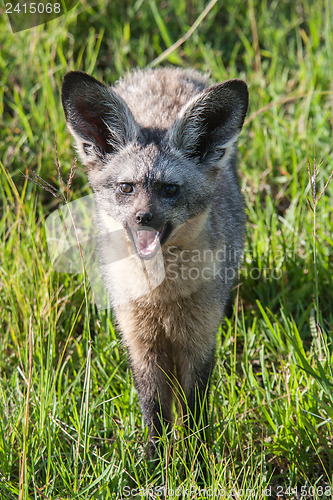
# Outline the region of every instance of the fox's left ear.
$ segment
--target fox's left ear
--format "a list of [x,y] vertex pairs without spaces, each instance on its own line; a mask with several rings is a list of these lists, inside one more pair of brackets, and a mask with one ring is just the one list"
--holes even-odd
[[133,116],[126,104],[113,90],[89,75],[78,71],[74,71],[66,74],[63,81],[62,92],[62,102],[68,127],[76,141],[77,149],[83,163],[90,168],[101,167],[107,162],[109,158],[136,137],[137,126]]
[[238,79],[234,79],[209,87],[181,111],[180,115],[169,132],[169,141],[172,147],[180,150],[189,158],[198,159],[202,164],[217,165],[224,155],[227,149],[231,147],[236,142],[245,118],[248,106],[248,92],[246,83]]

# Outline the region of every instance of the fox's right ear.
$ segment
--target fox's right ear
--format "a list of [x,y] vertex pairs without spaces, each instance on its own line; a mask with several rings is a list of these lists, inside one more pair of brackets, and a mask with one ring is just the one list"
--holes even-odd
[[236,142],[244,121],[248,106],[248,92],[246,83],[241,80],[233,79],[206,88],[200,95],[184,107],[169,133],[169,143],[188,157],[197,160],[200,165],[222,166],[226,160]]
[[103,166],[111,155],[116,152],[129,142],[134,140],[136,136],[137,126],[133,116],[126,104],[113,90],[89,75],[78,71],[74,71],[65,75],[62,87],[62,102],[68,127],[76,141],[77,149],[83,163],[90,168]]

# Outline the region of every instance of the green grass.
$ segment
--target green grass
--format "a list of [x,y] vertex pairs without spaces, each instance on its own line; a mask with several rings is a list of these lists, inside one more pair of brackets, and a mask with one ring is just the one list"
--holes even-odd
[[[0,147],[1,154],[0,177],[0,499],[45,499],[179,498],[177,487],[185,490],[189,498],[228,498],[228,492],[244,490],[244,498],[295,497],[287,488],[298,488],[299,498],[333,498],[333,382],[332,361],[333,307],[333,180],[328,184],[318,203],[314,202],[308,170],[317,167],[315,196],[317,201],[332,171],[333,85],[333,10],[329,0],[266,1],[217,0],[204,17],[205,1],[150,0],[79,3],[74,10],[44,26],[12,34],[5,14],[0,19]],[[81,275],[59,274],[50,265],[45,234],[45,217],[61,205],[61,201],[23,177],[31,169],[58,188],[55,141],[64,179],[69,175],[74,156],[60,103],[61,80],[68,70],[80,69],[111,83],[133,67],[146,67],[188,31],[198,19],[197,26],[187,40],[158,64],[175,64],[210,72],[214,82],[236,76],[248,80],[251,101],[247,121],[240,138],[240,172],[248,217],[245,259],[232,318],[222,324],[212,385],[211,430],[214,445],[208,447],[196,436],[187,436],[181,426],[175,426],[170,438],[164,437],[162,458],[151,465],[145,456],[146,435],[124,347],[117,336],[111,314],[96,309]],[[71,187],[71,200],[90,193],[83,169],[78,168]],[[199,447],[207,465],[207,479],[201,481],[197,458]],[[144,496],[145,488],[151,488],[151,496]],[[197,486],[208,490],[198,493]]]

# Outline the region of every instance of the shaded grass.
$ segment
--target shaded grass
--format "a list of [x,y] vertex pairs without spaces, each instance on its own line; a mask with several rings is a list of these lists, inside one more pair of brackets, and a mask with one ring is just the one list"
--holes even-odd
[[[129,489],[144,499],[142,488],[150,488],[157,498],[176,498],[176,488],[183,488],[194,499],[197,487],[211,487],[230,493],[232,489],[254,489],[253,498],[275,497],[289,486],[305,487],[303,497],[331,498],[332,474],[332,418],[333,247],[332,182],[328,185],[317,206],[314,239],[313,214],[306,199],[312,199],[308,168],[318,164],[317,197],[324,187],[332,169],[332,9],[328,1],[228,2],[214,4],[190,38],[163,62],[210,71],[215,81],[237,76],[248,80],[251,98],[247,124],[240,138],[241,175],[248,216],[246,252],[232,319],[225,321],[219,336],[216,367],[212,382],[211,429],[214,445],[201,447],[209,475],[203,481],[197,458],[200,438],[186,435],[182,427],[176,425],[170,438],[162,437],[165,452],[155,464],[147,463],[145,452],[146,431],[143,426],[127,358],[108,311],[97,311],[80,275],[58,274],[49,264],[44,223],[45,217],[59,206],[60,201],[23,177],[30,167],[49,182],[59,186],[55,149],[55,137],[63,176],[68,176],[74,159],[60,103],[60,88],[63,75],[70,69],[81,69],[111,83],[133,67],[145,67],[187,32],[206,7],[205,2],[95,2],[80,5],[74,10],[42,27],[11,35],[5,18],[1,18],[0,93],[1,125],[0,220],[0,498],[125,498]],[[88,193],[84,172],[79,168],[71,186],[71,199]]]

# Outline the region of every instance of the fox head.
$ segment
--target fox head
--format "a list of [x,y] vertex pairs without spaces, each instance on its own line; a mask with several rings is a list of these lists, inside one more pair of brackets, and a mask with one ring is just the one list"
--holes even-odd
[[234,79],[211,86],[196,95],[178,111],[171,126],[165,127],[161,115],[160,126],[151,128],[140,126],[140,116],[135,116],[135,110],[129,108],[124,99],[117,93],[117,89],[108,87],[87,74],[74,71],[65,76],[62,89],[62,102],[68,127],[75,139],[78,153],[84,165],[88,167],[89,182],[96,195],[97,210],[105,215],[104,221],[109,216],[127,230],[140,258],[148,258],[154,255],[158,246],[172,240],[186,222],[208,211],[219,177],[219,172],[224,171],[226,175],[234,169],[236,143],[248,108],[248,93],[246,84],[242,80]]

